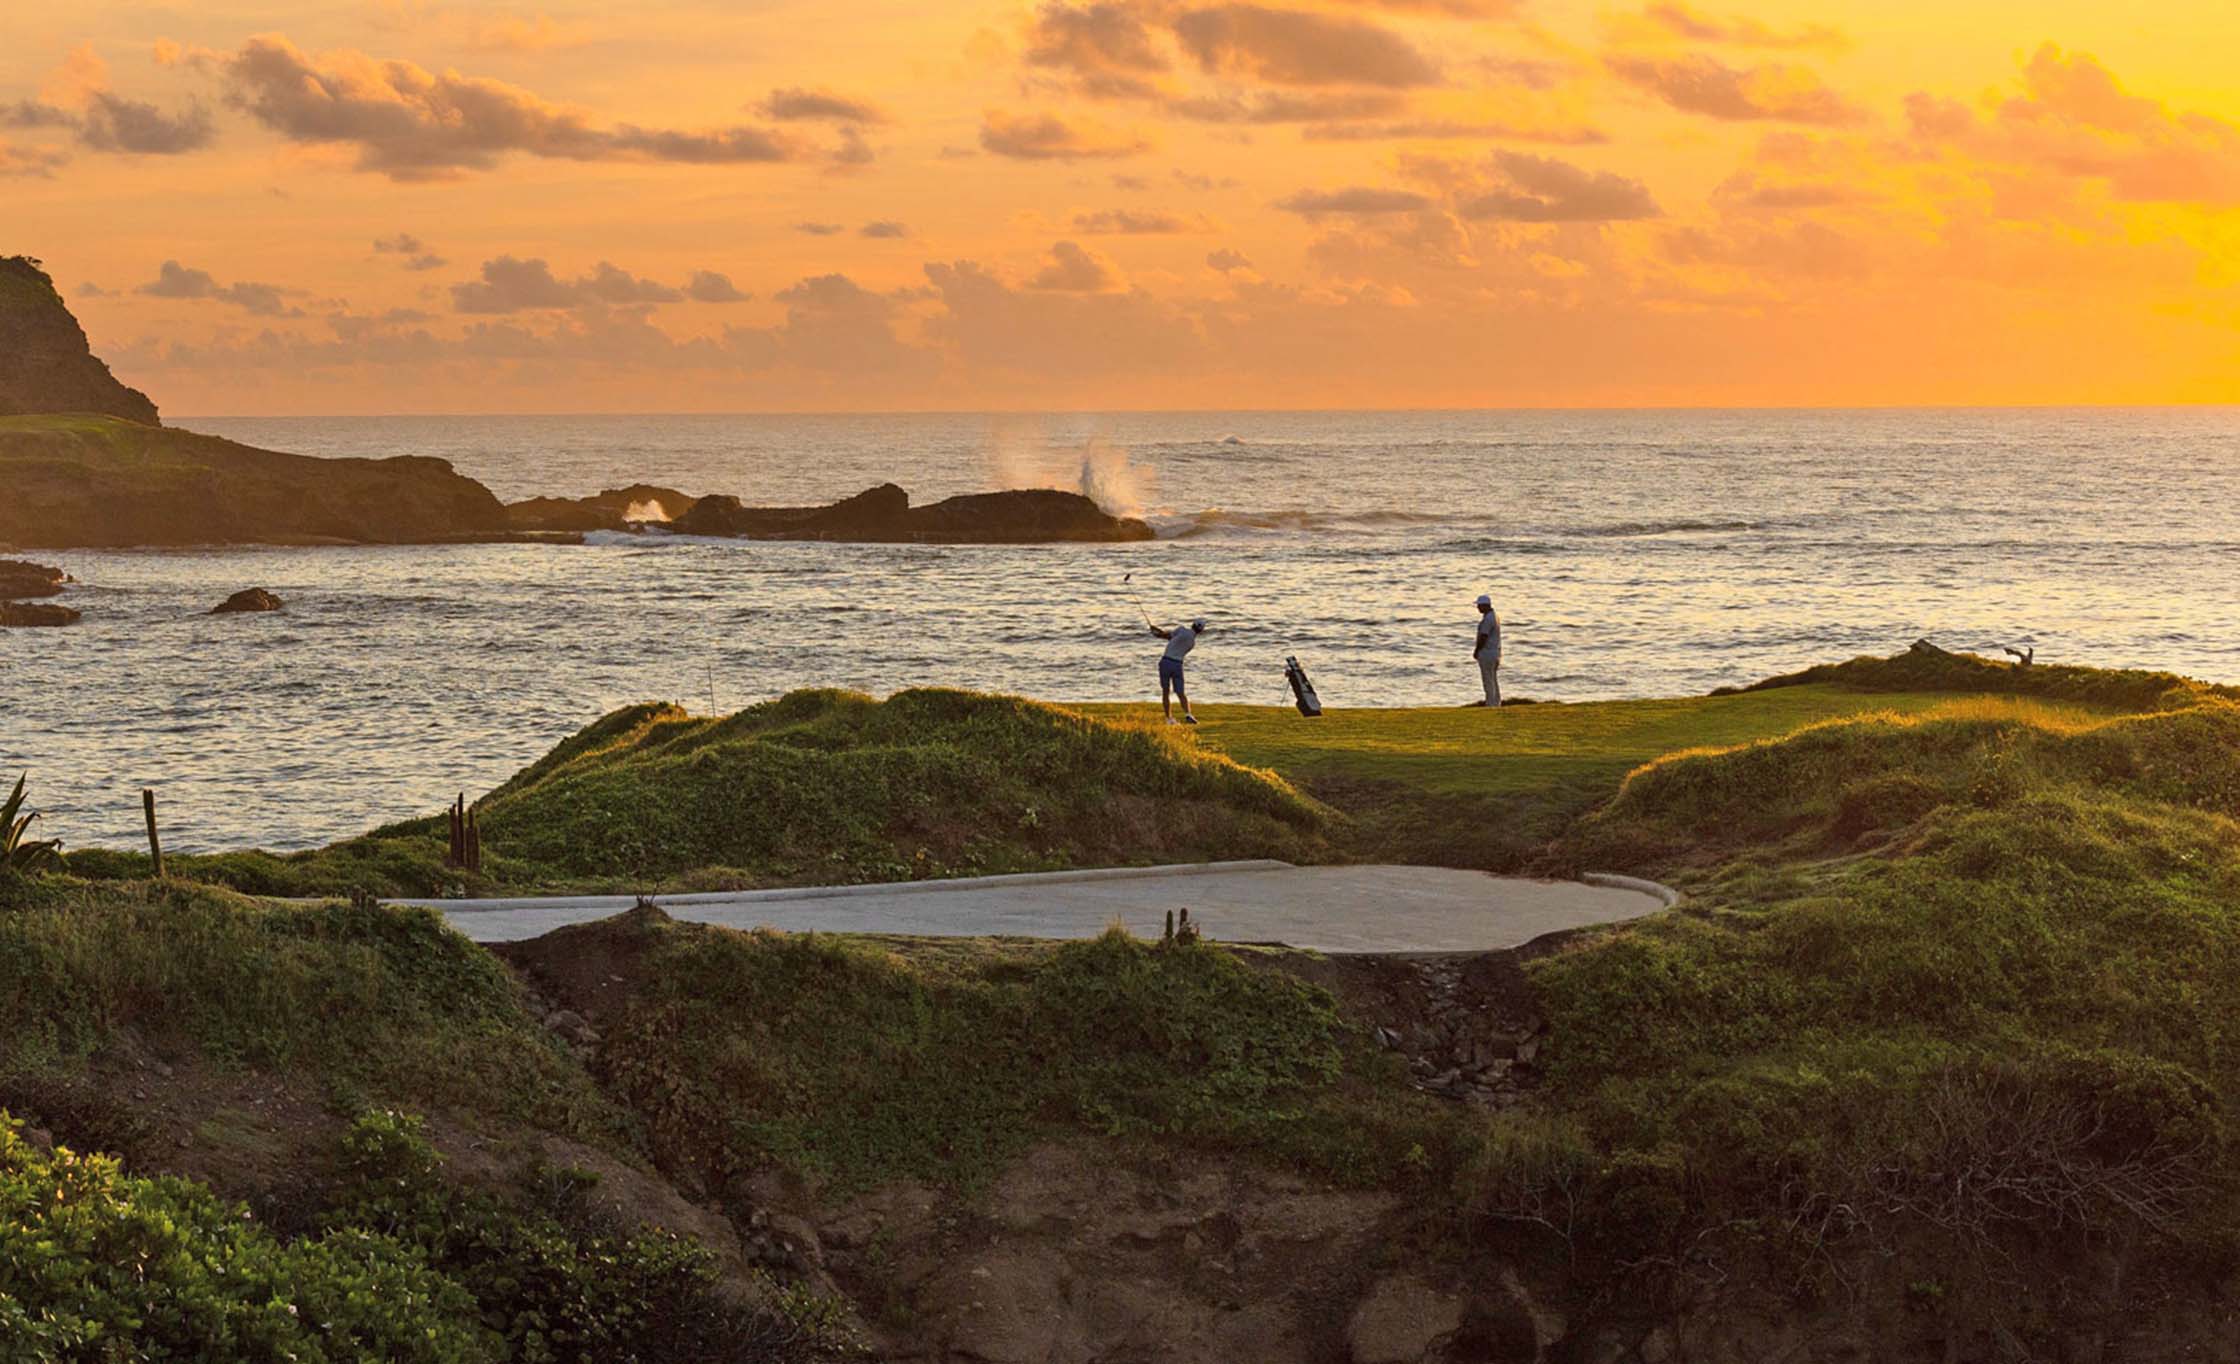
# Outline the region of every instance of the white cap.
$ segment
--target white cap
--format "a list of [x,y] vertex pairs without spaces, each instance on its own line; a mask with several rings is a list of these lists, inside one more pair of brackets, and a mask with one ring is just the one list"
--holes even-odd
[[1481,607],[1490,607],[1492,604],[1492,599],[1489,594],[1482,594],[1476,600],[1476,604]]

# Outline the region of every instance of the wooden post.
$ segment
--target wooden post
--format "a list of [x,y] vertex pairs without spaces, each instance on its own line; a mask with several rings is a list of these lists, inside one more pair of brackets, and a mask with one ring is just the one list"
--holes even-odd
[[159,880],[166,879],[164,858],[158,834],[155,792],[151,789],[143,788],[143,801],[146,829],[153,865],[153,876]]

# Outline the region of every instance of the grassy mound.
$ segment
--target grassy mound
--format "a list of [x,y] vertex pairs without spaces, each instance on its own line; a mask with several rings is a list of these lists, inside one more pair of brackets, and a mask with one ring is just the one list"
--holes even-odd
[[1737,689],[1723,689],[1713,695],[1771,691],[1794,686],[1832,685],[1867,692],[1954,692],[1989,693],[2064,701],[2132,711],[2174,708],[2210,698],[2240,699],[2240,687],[2204,683],[2172,673],[2047,664],[2016,667],[2013,662],[1942,650],[1924,642],[1901,654],[1885,658],[1867,656],[1841,663],[1819,665]]
[[2240,813],[2240,705],[2219,701],[2128,717],[2094,718],[2025,701],[1985,698],[1907,714],[1885,714],[1812,726],[1786,737],[1728,749],[1679,751],[1644,765],[1629,775],[1610,804],[1579,822],[1558,847],[1566,863],[1669,871],[1718,862],[1748,850],[1762,855],[1832,855],[1880,846],[1933,813],[1954,806],[1990,808],[2052,793],[2086,793],[2136,805]]
[[[1904,1244],[1916,1264],[2061,1279],[2044,1248],[2067,1236],[2131,1243],[2211,1266],[2227,1262],[2240,1176],[2228,1125],[2240,1082],[2240,709],[2214,698],[2183,709],[2090,721],[2022,701],[1968,701],[1927,715],[1866,717],[1723,751],[1678,754],[1646,766],[1565,841],[1569,860],[1633,866],[1687,879],[1691,905],[1536,963],[1533,975],[1551,1024],[1548,1128],[1520,1180],[1517,1162],[1487,1168],[1480,1194],[1496,1206],[1543,1206],[1562,1191],[1625,1256],[1703,1256],[1710,1238],[1777,1248],[1806,1260]],[[2057,1304],[2026,1293],[2016,1311],[2051,1312]]]
[[598,1092],[521,1006],[517,984],[497,960],[449,930],[434,912],[372,905],[275,906],[209,887],[180,884],[92,885],[51,878],[23,884],[0,916],[0,1096],[43,1093],[50,1079],[78,1074],[105,1055],[127,1050],[289,1074],[342,1101],[378,1100],[459,1107],[588,1132],[608,1124]]
[[[1151,727],[1110,724],[1042,703],[956,691],[905,691],[885,701],[827,689],[801,692],[718,719],[692,717],[673,705],[641,705],[612,713],[560,745],[477,804],[487,858],[479,879],[444,868],[441,821],[415,821],[304,855],[232,854],[174,859],[179,872],[265,894],[319,894],[361,888],[387,894],[437,894],[448,888],[642,888],[659,883],[711,887],[893,880],[1067,867],[1309,854],[1317,845],[1321,811],[1276,777],[1194,749]],[[133,874],[145,864],[129,854],[74,853],[71,866],[81,874]]]
[[1405,1091],[1400,1068],[1341,1020],[1328,992],[1193,940],[1148,945],[1115,932],[1096,940],[1001,949],[964,945],[903,955],[856,939],[706,929],[641,909],[624,920],[558,934],[526,950],[526,965],[596,956],[599,973],[619,972],[633,982],[626,1006],[606,1020],[601,1064],[615,1094],[650,1118],[656,1148],[720,1177],[777,1165],[843,1191],[903,1177],[966,1185],[993,1173],[1032,1142],[1064,1129],[1254,1152],[1350,1181],[1384,1181],[1403,1174],[1403,1155],[1436,1125],[1438,1107]]

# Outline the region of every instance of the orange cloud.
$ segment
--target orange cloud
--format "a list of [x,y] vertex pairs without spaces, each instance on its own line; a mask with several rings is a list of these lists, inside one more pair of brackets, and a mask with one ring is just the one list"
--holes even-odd
[[1770,64],[1739,70],[1703,53],[1671,58],[1623,55],[1606,58],[1610,70],[1624,81],[1651,94],[1674,109],[1719,119],[1737,121],[1766,120],[1840,126],[1860,121],[1864,112],[1823,84],[1817,75],[1803,68]]
[[1150,78],[1169,70],[1170,62],[1159,46],[1152,29],[1131,5],[1109,1],[1079,7],[1058,3],[1045,4],[1033,22],[1024,59],[1031,66],[1069,71],[1082,92],[1095,96],[1149,96],[1155,88]]
[[281,36],[252,38],[223,66],[232,101],[266,127],[292,141],[355,147],[359,167],[400,180],[438,179],[491,168],[507,153],[574,161],[637,160],[708,164],[785,161],[802,154],[798,144],[765,128],[737,127],[696,132],[645,128],[629,124],[598,128],[583,113],[546,102],[531,92],[494,80],[431,72],[405,61],[380,61],[348,50],[315,60]]
[[1774,49],[1800,49],[1819,48],[1841,51],[1850,45],[1842,31],[1825,23],[1810,23],[1791,30],[1779,30],[1747,16],[1709,16],[1675,0],[1662,0],[1647,7],[1642,18],[1678,38],[1743,47]]
[[1061,241],[1054,244],[1043,267],[1028,280],[1029,289],[1074,293],[1097,293],[1114,292],[1126,287],[1118,268],[1107,258],[1070,241]]
[[1916,93],[1906,106],[1914,136],[1996,162],[2026,166],[2043,173],[2103,181],[2118,200],[2221,206],[2240,204],[2240,126],[2205,114],[2175,112],[2162,102],[2129,93],[2108,70],[2088,55],[2067,53],[2050,43],[2038,49],[2023,70],[2024,95],[1998,101],[1985,119],[1956,102]]
[[1064,160],[1127,157],[1149,150],[1146,139],[1084,120],[1069,121],[1051,113],[1016,115],[993,109],[984,112],[980,138],[981,147],[998,155],[1027,160]]
[[1531,223],[1572,223],[1628,221],[1659,216],[1661,211],[1643,183],[1610,173],[1591,172],[1561,161],[1514,152],[1497,152],[1491,161],[1504,184],[1461,201],[1457,209],[1465,219]]
[[1178,39],[1203,70],[1216,75],[1253,78],[1290,85],[1356,85],[1402,88],[1432,85],[1443,79],[1436,63],[1396,33],[1359,20],[1243,3],[1185,11],[1172,24]]

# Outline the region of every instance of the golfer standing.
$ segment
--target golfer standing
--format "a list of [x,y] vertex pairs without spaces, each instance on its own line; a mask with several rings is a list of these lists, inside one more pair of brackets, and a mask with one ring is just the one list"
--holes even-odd
[[1501,704],[1499,677],[1502,648],[1500,621],[1489,595],[1480,595],[1475,602],[1481,617],[1477,625],[1473,654],[1480,670],[1484,691],[1483,707],[1498,708]]
[[1151,625],[1151,633],[1168,642],[1158,666],[1163,712],[1169,725],[1176,722],[1171,708],[1173,700],[1180,699],[1182,706],[1182,723],[1197,724],[1187,697],[1183,662],[1201,635],[1210,628],[1202,618],[1169,631]]

